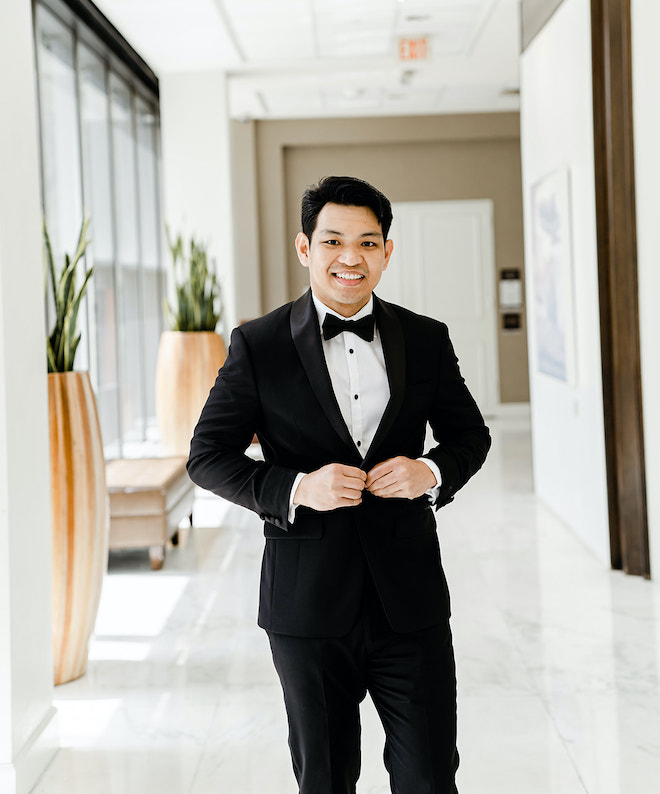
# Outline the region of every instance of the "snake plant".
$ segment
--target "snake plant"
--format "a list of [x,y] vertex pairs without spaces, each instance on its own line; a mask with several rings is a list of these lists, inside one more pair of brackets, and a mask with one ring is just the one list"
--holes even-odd
[[220,303],[220,287],[215,274],[209,274],[207,255],[205,247],[191,238],[187,255],[184,251],[184,243],[180,234],[172,241],[167,229],[167,237],[172,259],[176,298],[174,309],[166,299],[164,305],[166,316],[171,329],[177,331],[214,331],[221,316],[222,310]]
[[82,224],[75,252],[72,258],[66,253],[63,267],[58,273],[54,260],[52,248],[45,220],[43,224],[44,254],[47,267],[46,281],[50,283],[55,311],[55,325],[47,340],[48,373],[73,371],[75,355],[81,338],[77,330],[77,321],[81,302],[94,269],[87,270],[81,285],[76,290],[76,279],[77,267],[90,241],[86,238],[90,219],[85,219]]

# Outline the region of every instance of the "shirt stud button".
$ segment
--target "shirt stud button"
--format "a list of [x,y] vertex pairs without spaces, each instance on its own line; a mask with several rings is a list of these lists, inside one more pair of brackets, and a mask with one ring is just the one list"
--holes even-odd
[[354,400],[355,398],[356,400],[359,398],[358,394],[355,394],[354,396]]

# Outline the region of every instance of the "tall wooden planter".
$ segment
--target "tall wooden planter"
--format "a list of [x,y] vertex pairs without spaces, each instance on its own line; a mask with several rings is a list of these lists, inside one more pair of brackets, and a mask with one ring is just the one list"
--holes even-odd
[[89,640],[95,624],[104,574],[107,568],[109,512],[107,506],[104,456],[95,398],[87,371],[48,374],[50,438],[52,532],[53,628],[54,678],[56,685],[73,680],[84,674],[87,664]]
[[220,368],[224,363],[227,353],[223,338],[214,332],[190,332],[168,331],[161,334],[156,373],[156,410],[164,454],[189,456],[190,442],[196,423]]

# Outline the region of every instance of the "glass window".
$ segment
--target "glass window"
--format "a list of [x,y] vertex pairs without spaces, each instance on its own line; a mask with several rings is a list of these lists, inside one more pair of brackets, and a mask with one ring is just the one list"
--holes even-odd
[[161,232],[159,218],[158,185],[158,160],[157,141],[158,123],[156,106],[138,98],[136,105],[138,170],[142,266],[142,309],[145,355],[145,387],[147,434],[150,438],[157,433],[155,395],[156,364],[159,341],[162,328],[162,298],[164,294],[164,270],[160,268]]
[[118,455],[120,432],[119,409],[120,394],[118,372],[116,299],[115,290],[112,193],[110,156],[109,107],[106,85],[106,68],[104,62],[87,46],[79,43],[78,58],[80,74],[80,100],[82,155],[86,209],[91,218],[90,233],[95,274],[90,284],[90,292],[93,296],[93,320],[90,324],[91,346],[97,355],[91,357],[95,363],[93,380],[96,392],[102,435],[107,455]]
[[[39,7],[36,15],[37,35],[37,54],[40,72],[39,91],[41,127],[41,158],[44,206],[54,257],[58,267],[62,266],[65,252],[74,253],[83,216],[77,93],[73,33],[45,8]],[[83,338],[77,352],[76,366],[81,369],[89,368],[87,333],[87,299],[79,313],[79,326]],[[53,323],[53,305],[48,291],[47,323],[50,330]],[[79,279],[84,277],[80,266]]]
[[82,340],[76,360],[76,369],[89,368],[96,393],[106,458],[145,453],[144,442],[157,440],[155,409],[155,371],[158,346],[163,323],[161,303],[164,287],[161,204],[160,200],[159,113],[156,82],[148,87],[122,62],[58,0],[37,0],[35,17],[37,81],[39,96],[39,132],[41,145],[43,206],[58,261],[75,247],[83,212],[91,219],[87,264],[94,262],[95,274],[89,286],[89,319],[81,317]]
[[85,198],[87,211],[91,216],[91,227],[92,247],[95,260],[111,263],[114,258],[109,129],[108,121],[109,113],[106,83],[106,67],[102,60],[85,45],[81,43],[78,48],[78,58],[80,74],[81,131]]
[[137,204],[137,181],[131,95],[129,88],[116,74],[110,73],[112,136],[113,158],[115,185],[115,211],[117,230],[117,258],[122,265],[137,266],[139,260]]
[[94,277],[97,370],[96,396],[105,454],[108,458],[121,456],[121,433],[119,415],[119,399],[120,395],[118,373],[117,328],[116,318],[117,311],[114,267],[97,262]]
[[140,313],[139,242],[136,153],[131,92],[125,82],[115,74],[110,73],[112,145],[116,229],[119,296],[120,334],[120,362],[122,435],[126,441],[134,442],[145,436],[142,373],[142,334]]
[[80,227],[83,210],[76,80],[73,35],[69,29],[43,7],[39,6],[36,14],[39,76],[40,113],[42,132],[41,140],[44,205],[55,256],[58,262],[62,259],[64,252],[75,246]]
[[156,146],[157,142],[157,120],[156,108],[139,97],[136,103],[138,172],[139,176],[139,188],[142,260],[144,266],[158,270],[160,259],[159,244],[160,232],[158,214],[158,190],[157,172],[158,162]]

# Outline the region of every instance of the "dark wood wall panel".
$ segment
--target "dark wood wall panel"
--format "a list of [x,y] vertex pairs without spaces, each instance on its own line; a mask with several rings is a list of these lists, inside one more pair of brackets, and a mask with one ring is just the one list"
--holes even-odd
[[644,452],[638,298],[632,95],[630,0],[591,0],[596,203],[603,387],[612,566],[632,574],[650,577]]

